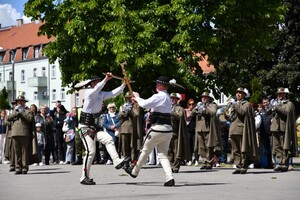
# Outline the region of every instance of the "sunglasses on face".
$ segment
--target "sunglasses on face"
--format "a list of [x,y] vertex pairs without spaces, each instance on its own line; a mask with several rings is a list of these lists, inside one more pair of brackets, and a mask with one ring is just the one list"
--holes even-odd
[[189,105],[194,105],[194,103],[189,103]]
[[111,108],[116,108],[114,107],[108,107]]

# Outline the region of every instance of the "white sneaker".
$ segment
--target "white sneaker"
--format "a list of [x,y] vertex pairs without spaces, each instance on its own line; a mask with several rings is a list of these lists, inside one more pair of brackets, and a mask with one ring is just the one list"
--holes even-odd
[[248,167],[248,168],[253,169],[254,168],[254,164],[250,164]]
[[106,165],[112,165],[114,163],[110,160],[107,160]]
[[189,161],[187,164],[187,166],[191,166],[192,165],[192,161]]
[[1,163],[4,164],[10,164],[10,161],[9,160],[5,160]]
[[40,161],[39,166],[44,166],[44,164],[45,163],[41,162]]
[[65,163],[62,161],[59,162],[60,166],[61,165]]
[[236,166],[237,165],[233,164],[233,168],[236,168]]
[[195,161],[195,162],[194,166],[198,166],[199,165],[198,161]]
[[216,167],[220,167],[220,164],[218,163],[215,164]]
[[34,163],[33,166],[38,166],[38,163]]

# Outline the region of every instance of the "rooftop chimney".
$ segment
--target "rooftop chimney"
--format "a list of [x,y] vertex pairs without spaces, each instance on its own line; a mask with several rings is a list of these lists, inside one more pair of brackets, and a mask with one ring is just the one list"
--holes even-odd
[[17,27],[21,27],[19,26],[23,25],[23,19],[18,19],[16,20],[17,22]]

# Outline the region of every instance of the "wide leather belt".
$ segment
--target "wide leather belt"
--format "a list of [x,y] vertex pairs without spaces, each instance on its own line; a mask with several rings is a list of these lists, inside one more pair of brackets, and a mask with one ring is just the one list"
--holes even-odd
[[171,114],[169,113],[151,112],[149,118],[150,118],[150,122],[152,125],[155,124],[159,124],[163,125],[164,124],[171,125]]

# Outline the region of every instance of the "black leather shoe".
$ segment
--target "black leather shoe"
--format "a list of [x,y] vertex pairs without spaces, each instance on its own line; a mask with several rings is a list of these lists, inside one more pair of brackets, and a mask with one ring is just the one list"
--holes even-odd
[[284,166],[281,168],[281,172],[287,172],[288,171],[288,167],[286,166]]
[[18,175],[23,173],[19,170],[16,170],[15,173],[15,175]]
[[164,183],[164,186],[167,187],[171,187],[175,186],[175,180],[173,179],[170,180]]
[[282,167],[280,166],[276,166],[274,169],[275,172],[278,172],[282,170]]
[[125,172],[131,176],[132,178],[136,178],[137,176],[132,174],[133,167],[126,167],[128,168],[124,168]]
[[212,169],[212,166],[208,165],[207,164],[206,169]]
[[207,169],[207,167],[208,166],[204,165],[199,168],[201,169]]
[[72,163],[72,165],[82,165],[83,164],[82,160],[77,160],[77,161]]
[[126,164],[130,165],[129,164],[130,160],[130,157],[125,157],[122,162],[115,167],[116,169],[120,169]]
[[83,179],[80,183],[84,185],[95,185],[96,183],[92,180],[94,179],[90,179],[86,177],[86,178]]
[[27,174],[28,171],[26,170],[22,170],[22,174]]
[[236,170],[231,174],[240,174],[242,172],[240,170]]
[[9,172],[14,172],[15,170],[15,168],[11,167],[9,170]]

